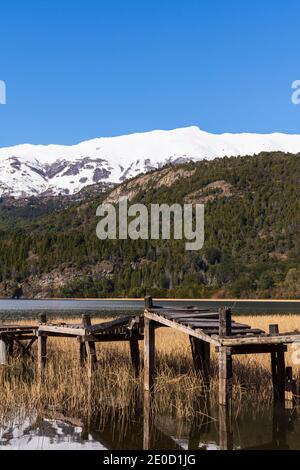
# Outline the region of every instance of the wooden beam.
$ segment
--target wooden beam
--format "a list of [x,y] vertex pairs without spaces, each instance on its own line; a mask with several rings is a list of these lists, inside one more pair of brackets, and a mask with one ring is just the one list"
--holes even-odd
[[220,344],[224,346],[228,346],[230,347],[240,345],[263,344],[276,344],[278,345],[283,344],[300,343],[300,333],[295,334],[291,333],[292,334],[280,334],[275,336],[267,335],[249,336],[225,338],[220,338]]
[[[251,345],[247,345],[235,346],[231,348],[232,355],[236,355],[261,354],[268,353],[277,352],[278,346],[277,345],[272,345],[264,344],[260,345],[253,344]],[[281,344],[279,347],[282,347],[286,352],[287,350],[287,346],[281,346]]]
[[192,329],[191,327],[180,324],[156,314],[146,309],[144,313],[145,319],[147,318],[163,325],[177,330],[178,331],[194,337],[198,338],[215,345],[220,345],[218,338],[213,338],[207,335],[200,329]]
[[56,334],[67,335],[71,337],[84,336],[86,332],[84,328],[74,328],[66,326],[45,325],[41,325],[38,330],[38,334],[41,333],[52,333]]
[[155,332],[154,321],[146,317],[145,319],[144,332],[144,391],[152,392],[154,388],[154,380],[155,358]]

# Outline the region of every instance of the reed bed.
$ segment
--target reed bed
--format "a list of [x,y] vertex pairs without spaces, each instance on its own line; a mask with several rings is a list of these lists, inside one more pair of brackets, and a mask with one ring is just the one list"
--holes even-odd
[[[73,339],[51,338],[48,343],[48,361],[44,379],[42,384],[37,380],[36,361],[25,361],[20,357],[13,358],[7,367],[0,369],[0,416],[7,417],[13,412],[26,415],[47,411],[79,416],[84,416],[98,412],[109,413],[140,413],[142,408],[143,390],[142,373],[140,378],[135,379],[130,361],[128,343],[97,343],[98,363],[92,385],[88,382],[86,369],[79,366],[78,343]],[[189,341],[187,337],[173,330],[162,328],[157,331],[156,349],[157,353],[157,373],[155,395],[152,407],[155,413],[172,415],[179,418],[190,418],[195,415],[195,411],[204,415],[209,412],[208,403],[215,404],[217,399],[218,375],[216,354],[212,348],[212,377],[208,391],[201,380],[193,371]],[[269,404],[272,400],[272,392],[269,355],[234,357],[234,403],[239,407],[246,403],[256,403],[256,406]],[[269,324],[278,323],[281,332],[296,330],[300,325],[300,316],[295,315],[257,316],[238,317],[239,321],[267,330]],[[299,366],[292,364],[290,350],[287,356],[287,365],[293,365],[295,373],[299,377]],[[69,319],[73,323],[79,320]]]

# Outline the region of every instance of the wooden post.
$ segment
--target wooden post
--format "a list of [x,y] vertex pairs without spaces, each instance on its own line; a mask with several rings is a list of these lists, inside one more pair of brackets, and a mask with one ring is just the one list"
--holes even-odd
[[197,374],[201,375],[205,386],[209,386],[210,378],[210,344],[197,338],[190,336],[190,341],[193,360],[195,370]]
[[86,346],[84,342],[80,341],[80,337],[79,339],[80,343],[79,344],[79,357],[80,365],[81,367],[85,365],[86,364],[87,354],[86,350]]
[[221,450],[233,450],[233,434],[232,417],[231,410],[223,406],[219,406],[219,445]]
[[[232,378],[233,374],[232,365],[232,357],[231,348],[222,346],[219,349],[219,401],[220,405],[231,406],[232,398]],[[231,308],[221,308],[219,311],[219,335],[221,338],[227,336],[231,336],[232,329],[231,318]]]
[[232,401],[232,375],[233,377],[232,368],[232,361],[231,348],[225,347],[220,347],[219,350],[219,403],[222,405],[230,406]]
[[7,340],[5,336],[4,335],[0,335],[0,366],[6,366],[8,362],[7,357]]
[[[271,353],[271,366],[273,389],[274,399],[275,401],[284,402],[285,400],[285,384],[286,380],[285,361],[285,351],[283,345],[279,345],[274,352]],[[269,333],[272,335],[279,335],[279,329],[278,325],[269,325]]]
[[139,343],[134,334],[133,336],[129,341],[130,345],[130,348],[131,360],[135,375],[136,378],[139,377],[140,369],[140,358]]
[[297,387],[296,381],[293,377],[293,371],[292,367],[286,367],[285,391],[285,400],[287,403],[287,407],[293,407],[296,401],[296,397]]
[[230,308],[228,308],[224,307],[224,308],[219,309],[219,336],[222,337],[227,336],[231,336],[232,334],[232,312]]
[[151,448],[151,395],[148,390],[147,392],[145,389],[144,393],[144,397],[143,418],[143,450],[150,450]]
[[[87,354],[88,364],[88,377],[91,379],[96,366],[97,360],[96,349],[95,342],[93,341],[86,341],[85,344]],[[85,314],[83,315],[82,316],[82,322],[83,326],[86,330],[86,335],[87,337],[90,333],[91,323],[91,319],[89,315]]]
[[154,379],[155,357],[155,322],[146,318],[144,320],[144,381],[144,391],[152,391],[154,388]]
[[[38,369],[39,379],[41,380],[43,379],[44,371],[46,365],[47,357],[47,336],[42,335],[38,331]],[[39,319],[40,317],[40,324],[46,324],[47,322],[47,318],[46,314],[40,314]]]
[[147,296],[146,298],[145,296],[145,309],[149,309],[153,308],[153,300],[151,296]]

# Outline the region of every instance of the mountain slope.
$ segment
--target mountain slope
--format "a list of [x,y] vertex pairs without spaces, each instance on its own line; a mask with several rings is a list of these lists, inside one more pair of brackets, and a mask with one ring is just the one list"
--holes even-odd
[[196,127],[191,127],[169,131],[159,131],[108,138],[100,138],[88,141],[72,146],[48,145],[21,145],[0,149],[0,195],[8,195],[18,197],[44,195],[75,194],[86,186],[102,182],[118,183],[151,170],[160,168],[169,163],[176,164],[191,160],[196,161],[205,159],[211,160],[217,157],[259,154],[263,151],[278,151],[294,153],[300,152],[300,135],[289,135],[276,133],[267,135],[253,134],[226,134],[216,135],[205,132]]
[[[8,296],[14,283],[21,282],[25,295],[29,297],[41,297],[58,296],[72,297],[143,296],[148,293],[154,296],[187,297],[206,297],[210,296],[235,297],[249,297],[300,298],[300,208],[299,201],[300,177],[300,160],[298,155],[279,153],[264,153],[257,156],[217,159],[210,162],[205,161],[161,169],[123,183],[106,194],[101,193],[89,200],[83,199],[57,212],[54,203],[53,213],[42,209],[46,216],[38,217],[38,207],[34,208],[35,217],[19,223],[20,211],[5,209],[6,225],[0,223],[0,296]],[[116,202],[121,195],[127,195],[132,203],[139,202],[146,204],[195,202],[205,204],[205,243],[202,251],[186,252],[184,240],[142,240],[100,241],[96,236],[96,226],[99,220],[96,216],[96,208],[102,200]],[[9,217],[13,217],[13,224],[9,224]]]

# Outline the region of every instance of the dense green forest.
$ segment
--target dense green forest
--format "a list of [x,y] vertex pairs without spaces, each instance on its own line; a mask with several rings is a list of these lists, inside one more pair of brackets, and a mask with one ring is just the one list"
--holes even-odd
[[26,296],[104,297],[115,296],[141,297],[147,294],[169,297],[281,297],[300,298],[300,209],[299,196],[300,174],[300,156],[277,152],[244,157],[218,159],[211,162],[205,161],[167,168],[151,173],[147,180],[142,176],[122,185],[120,190],[123,195],[134,186],[132,202],[153,203],[196,202],[205,204],[205,243],[203,249],[197,252],[186,252],[184,241],[173,240],[169,241],[100,241],[96,236],[96,208],[108,195],[93,192],[94,196],[59,207],[51,201],[39,203],[29,218],[20,207],[20,203],[0,204],[0,295],[9,295],[13,286],[20,283]]

